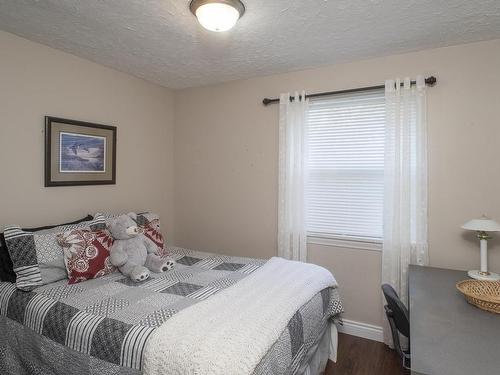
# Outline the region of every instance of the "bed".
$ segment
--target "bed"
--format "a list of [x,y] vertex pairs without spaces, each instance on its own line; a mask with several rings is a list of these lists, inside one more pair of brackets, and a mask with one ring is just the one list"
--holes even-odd
[[[258,289],[260,282],[262,289],[269,289],[259,277],[272,262],[252,258],[224,256],[170,246],[170,254],[176,262],[175,268],[164,273],[154,275],[148,280],[137,284],[117,272],[98,278],[70,285],[64,279],[26,292],[18,290],[13,283],[0,281],[0,374],[7,374],[146,374],[165,373],[154,362],[162,359],[166,367],[171,358],[169,352],[178,340],[185,345],[182,326],[173,324],[203,308],[226,309],[217,299],[230,298],[231,294],[241,295],[239,286],[247,285],[248,291]],[[278,334],[275,341],[259,354],[259,362],[251,366],[253,374],[317,374],[324,370],[328,358],[335,360],[337,333],[335,323],[343,309],[337,287],[322,288],[295,311]],[[181,357],[186,364],[201,358],[201,347],[192,352],[186,350]],[[244,332],[245,326],[239,326],[235,318],[235,329],[219,334],[223,341],[237,335],[236,330]],[[193,331],[185,336],[196,335],[196,325],[211,320],[204,314],[193,320]],[[252,303],[243,297],[233,304],[227,304],[227,309],[238,307],[238,303]],[[268,316],[280,317],[281,306],[271,306],[273,314]],[[160,348],[156,343],[167,337],[170,341]],[[233,374],[242,372],[236,367],[225,372]],[[237,356],[231,359],[236,363],[244,362]],[[195,373],[187,366],[185,371],[176,373]],[[241,318],[241,322],[245,322],[245,316],[240,306]],[[299,295],[301,288],[294,288]],[[217,331],[215,320],[212,326]],[[211,348],[213,354],[218,348]]]

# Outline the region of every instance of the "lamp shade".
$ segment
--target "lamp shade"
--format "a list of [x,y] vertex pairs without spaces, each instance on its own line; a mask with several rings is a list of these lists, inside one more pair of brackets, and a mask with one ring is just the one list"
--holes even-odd
[[478,231],[491,232],[500,231],[500,224],[493,220],[483,215],[482,217],[478,219],[474,219],[467,222],[462,226],[463,229],[470,230]]

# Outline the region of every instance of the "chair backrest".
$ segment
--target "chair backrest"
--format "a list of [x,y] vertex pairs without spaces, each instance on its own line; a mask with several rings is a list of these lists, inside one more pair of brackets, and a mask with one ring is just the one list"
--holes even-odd
[[392,286],[388,284],[383,284],[382,289],[389,309],[392,314],[392,317],[396,326],[397,330],[406,337],[410,336],[409,318],[409,314],[408,310],[404,304],[403,304],[398,295]]

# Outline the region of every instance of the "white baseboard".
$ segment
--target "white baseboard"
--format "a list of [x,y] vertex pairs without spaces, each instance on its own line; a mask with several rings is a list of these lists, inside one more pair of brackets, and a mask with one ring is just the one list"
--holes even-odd
[[345,319],[343,319],[343,325],[338,325],[338,331],[347,334],[368,339],[376,341],[383,342],[383,331],[382,327],[364,323]]

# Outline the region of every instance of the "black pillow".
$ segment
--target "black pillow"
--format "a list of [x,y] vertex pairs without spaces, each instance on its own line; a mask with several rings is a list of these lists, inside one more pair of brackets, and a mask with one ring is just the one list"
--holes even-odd
[[[0,281],[5,281],[15,283],[16,279],[16,276],[13,269],[13,264],[8,251],[5,241],[3,233],[0,233]],[[76,224],[94,219],[92,215],[87,215],[87,216],[78,220],[72,222],[61,224],[47,226],[35,228],[23,228],[24,231],[35,232],[41,230],[51,229],[63,225],[67,225]]]

